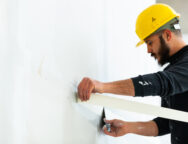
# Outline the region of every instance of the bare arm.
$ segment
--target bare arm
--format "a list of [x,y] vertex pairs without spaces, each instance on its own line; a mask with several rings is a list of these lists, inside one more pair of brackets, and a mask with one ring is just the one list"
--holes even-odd
[[158,128],[155,122],[153,121],[149,121],[147,122],[136,122],[130,123],[130,133],[132,133],[145,136],[157,136],[158,134]]
[[83,101],[89,100],[91,93],[110,93],[124,95],[130,96],[134,96],[135,94],[134,87],[133,83],[131,79],[117,81],[105,83],[95,80],[94,80],[90,78],[83,78],[83,79],[80,83],[78,87],[78,92],[79,98]]
[[134,87],[133,83],[131,79],[126,79],[128,80],[123,80],[106,83],[103,83],[103,91],[101,92],[106,93],[110,93],[123,95],[134,96],[135,94]]
[[127,122],[120,120],[115,119],[113,120],[105,120],[106,123],[110,123],[111,125],[111,130],[112,131],[108,132],[106,127],[104,126],[103,130],[105,134],[115,137],[117,137],[125,135],[129,133],[130,133],[146,136],[157,136],[158,134],[158,127],[154,121],[142,122]]

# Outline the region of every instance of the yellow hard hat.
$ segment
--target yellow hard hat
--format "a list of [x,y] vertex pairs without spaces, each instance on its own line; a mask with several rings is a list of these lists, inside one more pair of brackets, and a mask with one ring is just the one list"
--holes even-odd
[[137,18],[136,23],[136,33],[140,39],[140,42],[137,43],[136,47],[141,46],[139,45],[143,44],[145,39],[156,31],[161,27],[173,19],[177,17],[178,19],[180,16],[180,15],[174,11],[171,7],[165,4],[163,4],[157,3],[159,4],[154,4],[147,8],[143,11],[141,12]]

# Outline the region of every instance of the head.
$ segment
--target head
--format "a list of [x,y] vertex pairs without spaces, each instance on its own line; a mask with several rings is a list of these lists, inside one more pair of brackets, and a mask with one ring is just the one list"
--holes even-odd
[[159,3],[150,6],[141,12],[138,16],[136,22],[136,30],[135,28],[136,33],[140,40],[137,44],[137,47],[145,42],[147,44],[148,52],[149,53],[158,60],[158,62],[161,66],[168,62],[169,61],[169,57],[176,53],[179,50],[184,46],[185,46],[185,42],[182,39],[179,23],[180,14],[176,13],[174,9],[169,6],[165,4]]
[[162,66],[168,62],[170,57],[173,53],[173,49],[176,44],[176,42],[180,41],[181,37],[182,37],[180,29],[173,30],[173,31],[168,29],[164,29],[152,35],[145,39],[145,42],[147,46],[148,53],[150,53],[152,57],[153,57],[158,60],[158,64],[161,66]]

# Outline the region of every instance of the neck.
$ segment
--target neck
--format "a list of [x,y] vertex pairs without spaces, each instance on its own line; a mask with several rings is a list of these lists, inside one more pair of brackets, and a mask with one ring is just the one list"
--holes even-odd
[[180,50],[185,46],[186,46],[186,44],[182,38],[183,37],[180,37],[175,40],[173,42],[171,46],[170,55],[171,56],[178,52]]

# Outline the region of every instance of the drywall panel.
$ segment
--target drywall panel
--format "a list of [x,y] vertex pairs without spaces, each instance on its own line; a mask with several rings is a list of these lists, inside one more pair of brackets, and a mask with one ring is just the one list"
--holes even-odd
[[[27,127],[26,136],[27,136],[26,141],[29,144],[53,144],[73,144],[77,143],[86,144],[103,144],[105,139],[100,138],[98,124],[100,121],[101,109],[95,112],[88,112],[83,110],[82,106],[78,106],[75,102],[75,92],[77,84],[82,78],[84,76],[92,77],[97,79],[103,74],[100,68],[102,63],[98,61],[102,61],[101,57],[103,53],[104,44],[102,27],[105,26],[102,19],[103,15],[103,1],[82,0],[78,1],[73,0],[69,1],[35,0],[31,1],[23,2],[24,14],[22,14],[23,25],[25,26],[26,41],[28,53],[27,52],[28,62],[28,91],[26,92],[27,98],[27,107],[28,113],[26,117],[26,123]],[[88,114],[93,114],[93,118]]]

